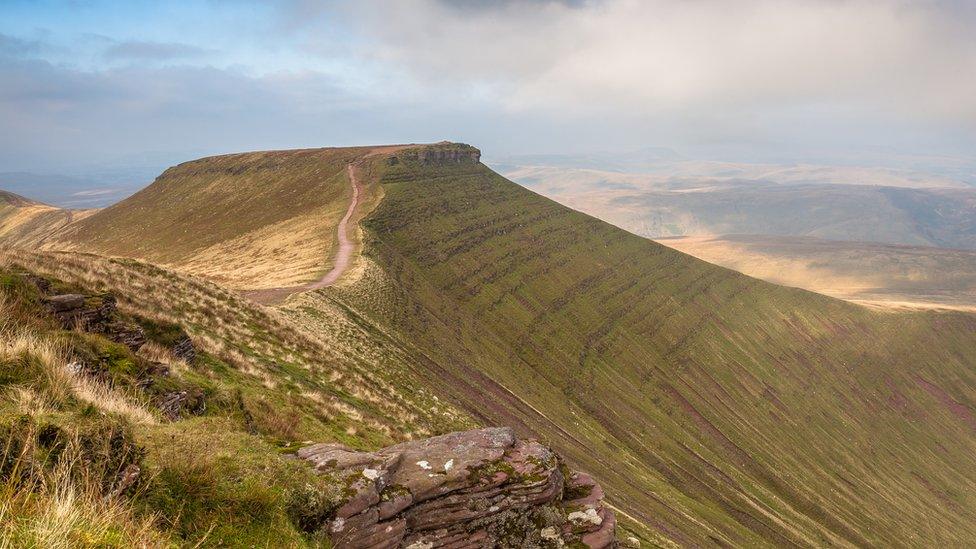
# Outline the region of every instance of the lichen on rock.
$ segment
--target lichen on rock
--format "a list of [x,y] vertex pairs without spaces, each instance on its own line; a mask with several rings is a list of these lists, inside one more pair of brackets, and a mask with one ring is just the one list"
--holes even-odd
[[323,524],[336,548],[371,547],[457,548],[504,547],[616,547],[614,514],[602,504],[603,492],[588,474],[570,473],[555,453],[536,441],[518,439],[509,428],[490,428],[450,434],[396,445],[374,452],[359,452],[337,444],[318,444],[301,449],[297,455],[322,473],[337,474],[347,482],[346,498]]

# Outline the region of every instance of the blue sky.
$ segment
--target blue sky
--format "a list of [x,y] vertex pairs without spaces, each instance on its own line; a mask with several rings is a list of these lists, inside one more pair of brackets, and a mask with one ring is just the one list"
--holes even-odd
[[726,160],[876,158],[886,155],[971,156],[976,147],[976,21],[972,2],[930,0],[763,0],[678,2],[665,0],[519,1],[364,0],[356,2],[289,0],[270,2],[218,0],[196,2],[18,1],[0,1],[0,171],[48,171],[117,163],[169,163],[198,155],[243,150],[450,139],[475,143],[489,155],[627,150],[658,146]]

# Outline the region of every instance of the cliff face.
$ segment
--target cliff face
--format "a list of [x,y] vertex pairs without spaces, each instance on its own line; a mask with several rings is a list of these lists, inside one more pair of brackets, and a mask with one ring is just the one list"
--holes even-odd
[[475,164],[480,162],[481,150],[467,144],[442,142],[441,143],[403,150],[390,157],[389,164],[397,164],[401,162],[417,162],[424,166],[450,164]]
[[319,444],[302,449],[297,454],[323,473],[338,474],[348,487],[345,499],[326,526],[336,548],[381,547],[435,548],[528,547],[559,547],[575,544],[596,549],[615,546],[615,516],[602,502],[603,491],[588,475],[570,472],[555,453],[537,442],[517,439],[509,428],[489,428],[445,435],[396,445],[373,453],[357,452],[337,444]]

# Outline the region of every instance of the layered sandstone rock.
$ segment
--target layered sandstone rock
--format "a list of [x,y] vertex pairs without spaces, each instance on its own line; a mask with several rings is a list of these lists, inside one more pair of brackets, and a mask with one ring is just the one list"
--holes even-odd
[[125,345],[135,352],[139,350],[146,342],[145,332],[139,325],[119,319],[116,300],[114,296],[107,294],[92,296],[77,294],[63,294],[46,297],[45,302],[48,309],[58,320],[64,329],[77,329],[101,334],[113,341]]
[[445,142],[421,147],[407,149],[390,156],[389,160],[391,164],[414,161],[424,165],[474,163],[480,162],[481,150],[469,145]]
[[405,547],[415,549],[505,547],[561,547],[576,543],[596,549],[615,546],[615,520],[612,512],[602,504],[603,492],[588,474],[571,474],[552,451],[537,442],[517,439],[509,428],[492,428],[456,433],[396,445],[374,453],[358,452],[337,444],[319,444],[299,450],[298,456],[321,472],[338,473],[348,487],[345,499],[326,526],[336,548],[372,547],[383,548]]

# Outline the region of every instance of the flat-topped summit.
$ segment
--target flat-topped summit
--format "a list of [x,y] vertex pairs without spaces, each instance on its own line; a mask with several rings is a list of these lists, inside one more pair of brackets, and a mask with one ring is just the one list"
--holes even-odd
[[403,161],[415,161],[424,165],[447,164],[476,163],[480,162],[481,151],[471,145],[444,141],[434,144],[408,148],[391,155],[389,163],[394,164]]
[[[151,185],[122,201],[60,231],[46,244],[52,248],[94,252],[103,255],[133,257],[202,275],[235,289],[266,291],[301,287],[321,278],[334,268],[342,243],[349,238],[358,242],[358,222],[378,201],[375,166],[400,163],[420,167],[478,165],[481,153],[477,148],[461,143],[442,142],[433,144],[405,144],[261,151],[218,155],[185,162],[165,170]],[[340,238],[336,232],[344,218],[351,230]],[[353,184],[353,174],[359,174],[357,183]],[[352,191],[361,187],[362,197]]]

